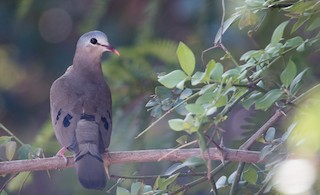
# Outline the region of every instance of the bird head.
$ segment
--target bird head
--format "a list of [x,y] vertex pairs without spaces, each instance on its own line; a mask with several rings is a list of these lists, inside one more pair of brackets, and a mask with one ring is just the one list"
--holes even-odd
[[100,55],[104,52],[108,51],[120,56],[120,53],[109,44],[107,36],[102,32],[100,31],[91,31],[82,35],[78,41],[77,46],[77,50],[86,50],[91,53],[95,53],[99,55]]

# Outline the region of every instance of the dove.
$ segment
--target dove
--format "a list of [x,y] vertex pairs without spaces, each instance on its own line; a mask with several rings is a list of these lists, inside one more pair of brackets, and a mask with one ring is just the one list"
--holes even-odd
[[53,127],[56,137],[62,148],[58,151],[57,156],[61,156],[66,160],[64,154],[67,150],[71,151],[74,155],[76,171],[78,178],[83,187],[90,189],[95,189],[102,190],[106,184],[106,172],[103,161],[102,154],[106,152],[110,142],[112,126],[112,102],[110,89],[104,78],[101,65],[101,57],[104,52],[111,52],[119,56],[119,52],[109,44],[107,36],[102,31],[92,31],[82,35],[78,40],[72,65],[68,67],[66,71],[63,75],[53,82],[50,91],[50,102],[51,118]]

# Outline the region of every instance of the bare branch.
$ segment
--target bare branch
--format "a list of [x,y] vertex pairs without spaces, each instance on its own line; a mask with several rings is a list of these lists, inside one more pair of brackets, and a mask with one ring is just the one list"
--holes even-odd
[[[106,166],[109,164],[134,163],[149,162],[157,162],[161,157],[163,161],[181,161],[186,159],[190,157],[197,156],[201,157],[201,153],[200,149],[196,148],[194,149],[183,149],[177,150],[173,149],[153,150],[128,151],[116,152],[110,152],[109,155],[104,155],[105,162]],[[57,169],[62,169],[74,166],[74,161],[73,157],[68,157],[68,163],[67,166],[63,158],[59,157],[52,157],[48,158],[43,158],[28,160],[21,160],[0,162],[0,175],[6,174],[22,172],[29,171],[39,171]],[[251,151],[237,150],[224,148],[224,158],[229,161],[233,161],[251,163],[255,163],[259,162],[259,152]],[[213,160],[221,160],[221,153],[218,149],[214,148],[209,148],[207,153],[202,154],[205,158]]]

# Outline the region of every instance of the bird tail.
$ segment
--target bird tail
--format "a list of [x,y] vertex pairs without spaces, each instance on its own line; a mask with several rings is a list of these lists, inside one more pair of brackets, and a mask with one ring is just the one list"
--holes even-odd
[[76,141],[78,146],[78,150],[75,156],[75,165],[78,178],[80,182],[85,188],[92,189],[98,189],[102,190],[106,184],[106,173],[102,157],[100,152],[99,147],[101,141],[98,124],[93,121],[88,121],[83,119],[78,122],[77,127],[75,131],[76,137]]

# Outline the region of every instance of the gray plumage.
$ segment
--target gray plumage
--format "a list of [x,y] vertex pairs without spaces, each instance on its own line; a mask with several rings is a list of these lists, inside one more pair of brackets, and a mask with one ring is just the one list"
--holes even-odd
[[[112,125],[111,95],[110,90],[103,76],[101,65],[101,57],[103,52],[110,51],[118,55],[118,51],[111,47],[105,34],[99,31],[91,31],[81,36],[78,42],[74,58],[73,63],[62,76],[53,83],[50,90],[50,98],[51,116],[52,122],[57,139],[61,145],[74,153],[75,157],[76,170],[80,183],[85,187],[91,189],[104,189],[106,182],[106,174],[101,154],[105,152],[109,145]],[[57,155],[64,155],[59,153]]]

